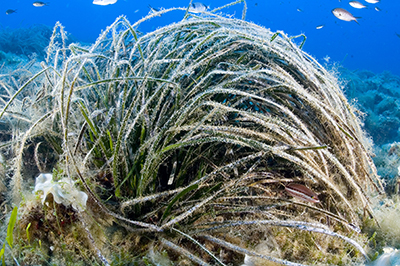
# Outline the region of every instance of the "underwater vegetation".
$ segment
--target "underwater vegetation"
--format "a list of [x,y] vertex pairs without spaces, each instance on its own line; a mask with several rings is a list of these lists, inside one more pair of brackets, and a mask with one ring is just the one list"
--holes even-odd
[[[29,58],[38,57],[39,60],[43,60],[46,53],[46,48],[49,44],[49,40],[53,33],[53,29],[51,27],[41,24],[37,24],[39,25],[34,25],[28,28],[20,28],[12,29],[7,27],[7,28],[0,29],[0,64],[5,62],[8,64],[12,63],[12,59],[13,55],[24,56]],[[73,37],[68,34],[69,40],[66,41],[66,46],[73,41]]]
[[[93,45],[66,44],[66,35],[61,25],[57,24],[50,39],[45,58],[36,72],[21,71],[18,79],[2,74],[0,116],[2,128],[3,183],[9,188],[8,204],[19,205],[19,216],[15,230],[16,240],[12,249],[7,249],[6,259],[14,258],[24,264],[81,265],[239,265],[244,262],[264,264],[268,262],[289,265],[320,264],[346,264],[370,260],[368,235],[377,226],[371,198],[384,197],[384,189],[371,158],[372,148],[363,130],[356,110],[346,99],[336,77],[294,43],[303,36],[289,37],[283,32],[274,32],[244,20],[246,8],[244,1],[243,20],[228,18],[215,13],[224,7],[194,15],[184,8],[171,8],[155,12],[132,24],[123,16],[103,31]],[[139,36],[136,30],[144,22],[162,14],[180,10],[184,15],[183,20]],[[75,194],[86,200],[80,205],[70,204]],[[35,182],[41,188],[32,193]],[[367,223],[369,231],[362,231]]]

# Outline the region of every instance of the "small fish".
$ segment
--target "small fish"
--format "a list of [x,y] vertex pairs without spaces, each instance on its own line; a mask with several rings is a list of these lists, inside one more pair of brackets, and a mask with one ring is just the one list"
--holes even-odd
[[199,13],[207,11],[208,8],[209,7],[204,4],[199,2],[194,2],[196,3],[191,3],[193,4],[189,7],[189,11],[193,13]]
[[[396,155],[400,154],[399,151],[400,153],[400,145],[398,143],[394,143],[390,145],[390,149],[388,151],[388,156],[395,155]],[[400,36],[396,33],[399,38]]]
[[36,1],[34,3],[33,1],[33,6],[38,7],[48,6],[50,4],[48,2],[44,3],[46,2]]
[[342,8],[336,8],[332,10],[333,15],[339,19],[345,21],[356,21],[354,22],[358,23],[357,19],[360,17],[354,17],[351,13],[346,10]]
[[361,233],[361,229],[357,226],[352,223],[348,223],[348,226],[353,230],[358,233]]
[[380,2],[380,0],[364,0],[367,2],[373,4]]
[[16,13],[16,9],[14,10],[12,9],[8,9],[5,13],[8,15],[15,13]]
[[323,25],[319,25],[315,28],[317,29],[321,29],[325,26]]
[[114,4],[118,1],[116,0],[93,0],[93,4],[105,6],[106,5]]
[[160,9],[154,8],[150,5],[148,5],[149,8],[152,13],[155,13],[160,11]]
[[285,188],[286,192],[292,196],[305,201],[315,203],[319,203],[318,195],[314,192],[305,186],[300,184],[295,183],[291,183],[291,184],[285,186]]
[[[153,6],[148,5],[148,6],[150,10],[149,14],[152,14],[160,11],[160,9],[152,7]],[[156,15],[159,16],[161,17],[161,14],[158,14],[160,15]]]
[[377,7],[375,7],[375,10],[379,12],[380,10],[381,12],[381,9]]
[[351,1],[349,2],[350,6],[351,6],[358,9],[367,8],[366,6],[361,3],[357,1]]

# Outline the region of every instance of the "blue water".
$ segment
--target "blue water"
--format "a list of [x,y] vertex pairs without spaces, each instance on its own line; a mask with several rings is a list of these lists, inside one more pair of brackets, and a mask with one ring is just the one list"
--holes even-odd
[[[247,20],[263,26],[272,30],[282,30],[290,35],[298,35],[303,33],[308,37],[303,49],[323,63],[329,58],[329,63],[337,62],[350,69],[355,70],[363,69],[375,72],[389,71],[396,75],[400,75],[400,37],[395,34],[400,34],[400,0],[382,0],[377,4],[369,4],[363,0],[359,1],[368,6],[368,9],[356,9],[350,6],[348,1],[330,0],[293,0],[289,1],[281,0],[248,0]],[[26,27],[39,23],[53,26],[59,20],[65,27],[66,31],[72,34],[80,41],[93,42],[104,28],[114,21],[119,15],[124,15],[133,23],[149,13],[148,5],[158,8],[183,7],[188,5],[188,0],[163,1],[159,0],[119,0],[116,4],[105,6],[92,5],[92,0],[49,0],[49,6],[41,7],[34,7],[31,0],[1,0],[0,5],[0,26],[13,28]],[[145,23],[138,29],[143,32],[147,32],[182,18],[183,12],[175,12]],[[333,16],[331,10],[337,7],[345,8],[355,16],[360,18],[359,23],[342,21]],[[229,0],[205,0],[205,4],[213,8],[221,6],[230,2]],[[240,4],[232,8],[225,9],[224,12],[240,17],[242,5]],[[4,14],[7,9],[17,9],[17,13],[9,15]],[[315,29],[319,25],[325,25],[322,29]],[[379,7],[380,12],[376,11],[373,7]]]

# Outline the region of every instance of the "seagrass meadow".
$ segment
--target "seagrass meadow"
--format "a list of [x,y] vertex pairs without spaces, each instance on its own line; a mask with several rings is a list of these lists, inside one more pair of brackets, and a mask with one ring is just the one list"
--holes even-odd
[[[9,263],[59,265],[274,265],[346,264],[366,262],[374,256],[376,249],[369,241],[377,225],[371,198],[385,197],[385,192],[371,158],[371,145],[364,133],[355,109],[347,101],[335,76],[301,49],[306,36],[289,37],[283,32],[274,32],[244,20],[246,8],[243,9],[243,19],[233,19],[217,14],[222,8],[199,14],[192,14],[185,8],[172,8],[153,13],[131,25],[123,15],[106,29],[91,46],[67,45],[62,25],[57,24],[47,49],[47,57],[40,65],[1,76],[2,176],[5,206],[19,206],[13,245],[4,243],[4,257]],[[168,12],[182,12],[183,20],[144,34],[137,31],[141,23]],[[56,180],[75,180],[75,187],[89,196],[79,209],[63,202],[71,192]],[[319,203],[307,202],[288,194],[284,188],[292,184],[299,184],[318,194]],[[51,173],[53,179],[46,190],[32,194],[35,178],[41,173]]]

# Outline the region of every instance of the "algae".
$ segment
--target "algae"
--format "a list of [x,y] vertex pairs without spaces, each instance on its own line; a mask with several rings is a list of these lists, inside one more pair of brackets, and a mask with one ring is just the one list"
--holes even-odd
[[[296,44],[283,32],[274,32],[244,20],[233,19],[209,11],[196,16],[183,8],[170,8],[153,13],[132,24],[123,16],[103,31],[95,43],[89,46],[74,44],[66,45],[63,27],[57,23],[40,70],[18,83],[3,82],[1,121],[12,128],[12,138],[1,146],[7,153],[10,194],[10,202],[20,205],[19,246],[14,250],[21,262],[57,264],[78,263],[78,258],[83,257],[83,264],[153,265],[161,262],[182,265],[239,265],[248,257],[287,265],[345,263],[368,260],[367,234],[361,231],[368,219],[373,229],[376,225],[370,197],[384,196],[384,190],[371,158],[371,146],[366,137],[355,109],[346,99],[336,78]],[[54,177],[74,179],[89,196],[86,211],[80,214],[71,207],[56,204],[50,194],[45,205],[26,188],[45,167],[53,169]],[[162,14],[175,11],[185,14],[183,20],[142,35],[137,30],[140,24]],[[303,184],[319,194],[320,203],[316,205],[299,202],[284,192],[284,184],[293,182]],[[265,242],[273,243],[266,255]],[[73,245],[72,252],[65,250],[66,245]]]

